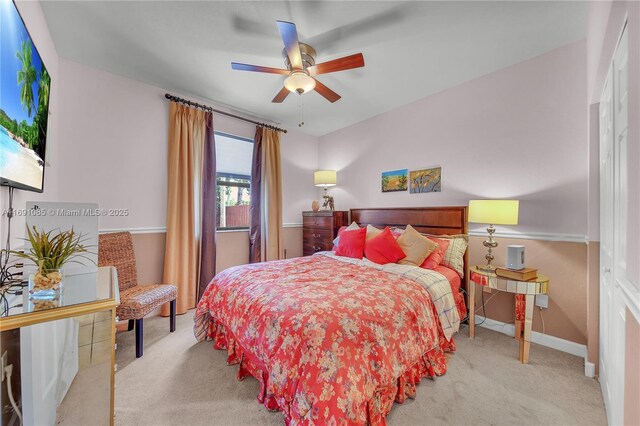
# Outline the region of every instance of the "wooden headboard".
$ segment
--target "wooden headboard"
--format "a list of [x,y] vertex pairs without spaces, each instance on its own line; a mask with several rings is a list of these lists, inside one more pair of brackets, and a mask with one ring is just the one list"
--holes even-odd
[[[370,225],[378,227],[391,226],[403,227],[409,224],[420,232],[438,235],[468,234],[467,211],[467,206],[455,206],[451,207],[397,208],[373,208],[351,209],[351,221],[355,221],[362,226]],[[468,272],[468,248],[464,256],[464,270]],[[466,292],[468,288],[468,278],[466,272],[462,285]]]

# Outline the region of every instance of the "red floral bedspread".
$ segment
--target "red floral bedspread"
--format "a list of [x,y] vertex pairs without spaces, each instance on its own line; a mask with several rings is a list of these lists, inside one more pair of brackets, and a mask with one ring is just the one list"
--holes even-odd
[[443,351],[454,350],[453,341],[448,341],[442,336],[429,293],[421,286],[410,279],[362,266],[348,264],[323,256],[313,256],[287,260],[247,265],[228,269],[217,275],[205,291],[196,310],[194,331],[198,340],[211,339],[217,349],[227,349],[230,364],[240,364],[239,379],[251,374],[261,382],[259,401],[271,410],[278,409],[284,412],[287,424],[385,424],[385,418],[395,401],[400,402],[415,395],[416,385],[423,378],[446,373],[446,362]]

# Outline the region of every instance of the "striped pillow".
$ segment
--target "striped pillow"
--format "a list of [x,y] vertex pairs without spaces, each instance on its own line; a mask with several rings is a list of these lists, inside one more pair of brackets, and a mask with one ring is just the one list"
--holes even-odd
[[437,238],[448,239],[451,241],[445,253],[441,264],[456,271],[461,278],[463,278],[465,273],[464,268],[464,257],[468,244],[468,236],[464,235],[458,235],[454,236],[437,236]]
[[[445,266],[456,271],[461,278],[464,278],[465,271],[464,268],[464,257],[468,244],[468,235],[463,234],[447,235],[423,234],[428,237],[433,237],[443,239],[448,239],[450,243],[444,255],[441,265]],[[394,228],[390,230],[394,236],[402,232],[402,228]]]

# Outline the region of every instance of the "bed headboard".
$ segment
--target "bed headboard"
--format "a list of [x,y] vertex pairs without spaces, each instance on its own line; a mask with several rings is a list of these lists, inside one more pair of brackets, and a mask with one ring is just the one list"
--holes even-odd
[[[409,224],[420,232],[438,235],[447,234],[468,234],[467,211],[467,206],[453,206],[455,207],[391,208],[373,208],[351,209],[351,220],[365,226],[370,225],[378,227],[393,226],[403,227]],[[464,270],[468,272],[468,248],[464,257]],[[466,273],[461,286],[466,290],[468,289],[468,278]]]

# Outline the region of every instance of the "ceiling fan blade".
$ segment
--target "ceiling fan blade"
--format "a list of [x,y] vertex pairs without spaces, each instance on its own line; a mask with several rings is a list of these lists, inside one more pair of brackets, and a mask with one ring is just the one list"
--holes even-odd
[[283,87],[279,93],[273,98],[272,103],[282,103],[289,94],[290,93],[292,93],[285,87]]
[[316,85],[314,90],[320,94],[322,96],[332,103],[333,103],[340,99],[342,97],[333,91],[316,79]]
[[364,66],[364,59],[362,53],[355,54],[315,65],[311,67],[307,68],[307,70],[311,76],[347,70],[362,67]]
[[250,71],[257,72],[287,75],[290,73],[288,70],[261,66],[238,63],[232,62],[231,65],[234,70]]
[[302,69],[303,67],[297,31],[295,24],[290,22],[282,21],[277,21],[278,28],[286,50],[292,68],[297,69]]

